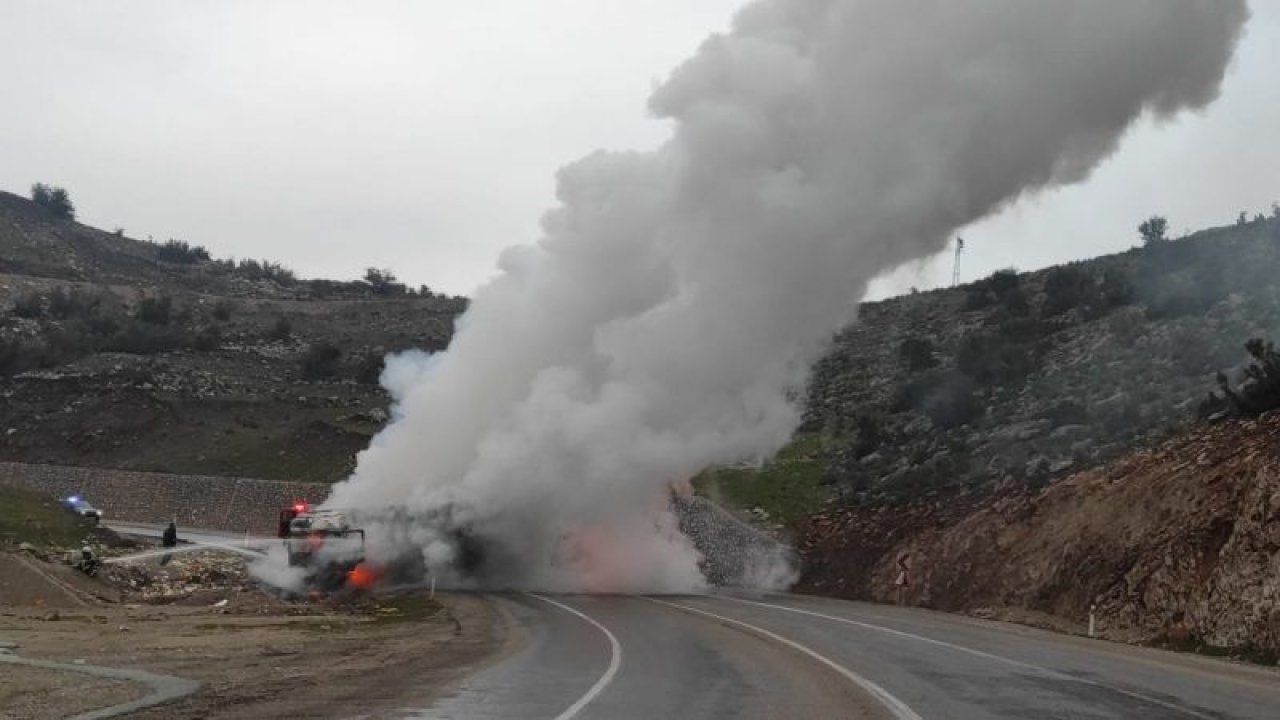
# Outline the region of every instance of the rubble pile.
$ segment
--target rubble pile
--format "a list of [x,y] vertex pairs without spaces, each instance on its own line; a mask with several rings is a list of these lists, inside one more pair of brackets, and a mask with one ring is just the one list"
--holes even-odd
[[256,589],[256,584],[249,575],[242,559],[234,555],[201,552],[174,555],[169,563],[161,565],[157,558],[133,563],[120,563],[109,565],[103,571],[104,578],[124,591],[134,600],[149,603],[170,603],[210,591],[241,592]]

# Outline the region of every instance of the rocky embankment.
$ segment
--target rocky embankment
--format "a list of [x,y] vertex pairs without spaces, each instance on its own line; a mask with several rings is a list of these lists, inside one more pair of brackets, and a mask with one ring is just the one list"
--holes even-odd
[[894,506],[853,508],[817,515],[803,527],[799,546],[808,566],[799,589],[810,592],[884,601],[898,600],[899,562],[909,566],[904,602],[949,610],[1014,616],[1029,611],[1083,624],[1094,604],[1102,636],[1120,640],[1233,652],[1274,663],[1280,650],[1280,413],[1254,421],[1233,421],[1202,427],[1159,446],[1071,476],[1038,492],[1013,482],[988,493]]

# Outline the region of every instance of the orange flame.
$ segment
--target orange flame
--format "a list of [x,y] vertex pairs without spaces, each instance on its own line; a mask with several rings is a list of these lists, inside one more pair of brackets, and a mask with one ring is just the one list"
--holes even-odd
[[379,574],[376,570],[365,563],[361,563],[348,572],[348,584],[353,587],[361,589],[367,589],[373,586],[379,580]]

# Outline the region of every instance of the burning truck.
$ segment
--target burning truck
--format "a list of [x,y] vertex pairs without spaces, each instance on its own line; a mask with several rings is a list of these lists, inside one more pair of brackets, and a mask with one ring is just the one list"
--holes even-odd
[[279,511],[278,535],[283,541],[289,567],[302,569],[305,573],[303,581],[306,588],[324,593],[333,593],[354,586],[359,587],[368,583],[370,571],[365,566],[365,530],[353,526],[347,513],[337,510],[311,509],[304,503],[296,503]]

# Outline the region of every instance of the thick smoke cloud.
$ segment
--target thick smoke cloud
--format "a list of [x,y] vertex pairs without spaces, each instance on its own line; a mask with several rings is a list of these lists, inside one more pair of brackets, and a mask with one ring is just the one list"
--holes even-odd
[[712,36],[653,93],[648,106],[674,126],[671,141],[650,153],[597,152],[559,171],[557,208],[546,214],[539,243],[508,250],[500,260],[501,274],[477,294],[448,351],[431,357],[411,353],[391,360],[383,379],[395,399],[395,419],[361,455],[354,476],[336,488],[330,504],[339,507],[403,506],[438,521],[381,525],[371,538],[384,556],[414,549],[437,573],[468,566],[474,542],[485,550],[479,582],[546,589],[689,590],[702,585],[697,554],[670,514],[668,488],[710,465],[769,457],[793,432],[808,369],[835,330],[852,319],[869,280],[891,267],[941,251],[955,229],[998,210],[1023,193],[1083,180],[1143,113],[1165,116],[1212,101],[1248,13],[1241,0],[1148,0],[1059,2],[923,0],[762,0],[741,10],[727,34]]

